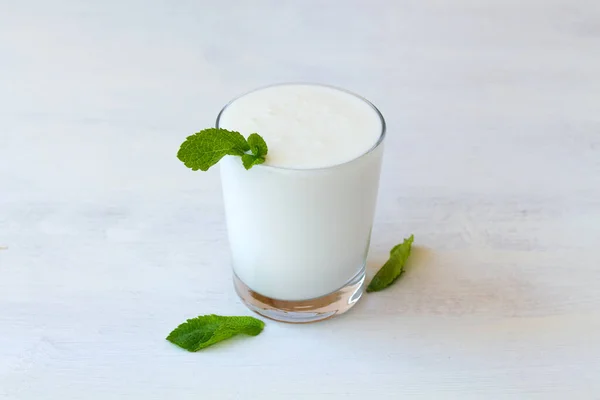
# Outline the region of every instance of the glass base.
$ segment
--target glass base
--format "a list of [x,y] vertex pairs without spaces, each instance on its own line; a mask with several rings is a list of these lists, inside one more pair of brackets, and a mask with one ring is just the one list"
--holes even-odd
[[247,286],[234,274],[233,279],[236,292],[249,309],[265,317],[278,321],[290,323],[309,323],[327,319],[345,312],[354,306],[363,294],[365,278],[365,268],[363,267],[356,276],[349,281],[345,286],[334,292],[324,296],[312,299],[295,301],[273,299],[262,295],[254,291]]

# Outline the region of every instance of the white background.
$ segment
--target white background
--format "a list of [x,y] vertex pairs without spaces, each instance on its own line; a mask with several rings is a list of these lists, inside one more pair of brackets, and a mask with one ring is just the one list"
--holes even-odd
[[[9,248],[0,251],[0,398],[15,399],[400,399],[600,399],[600,40],[600,4],[597,0],[310,1],[22,1],[0,0],[0,245]],[[192,355],[163,340],[182,320],[202,314],[251,315],[233,293],[218,171],[194,174],[175,159],[177,148],[186,135],[212,125],[221,105],[239,93],[270,83],[301,80],[334,84],[364,95],[380,107],[390,126],[370,258],[370,277],[394,245],[413,232],[417,245],[404,278],[386,292],[366,296],[350,313],[325,323],[297,326],[269,322],[260,337],[236,339]]]

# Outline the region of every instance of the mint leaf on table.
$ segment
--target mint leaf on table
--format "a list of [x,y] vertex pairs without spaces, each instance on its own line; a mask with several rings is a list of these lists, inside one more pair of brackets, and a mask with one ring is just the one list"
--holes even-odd
[[[222,159],[226,155],[230,155],[243,157],[246,155],[252,155],[253,159],[251,161],[245,161],[244,166],[248,169],[254,165],[264,163],[268,149],[262,137],[255,133],[251,134],[248,141],[238,132],[217,128],[208,128],[189,136],[182,144],[176,156],[189,168],[195,171],[199,169],[205,171]],[[250,150],[252,154],[247,154]]]
[[403,241],[403,243],[396,245],[390,252],[390,257],[388,260],[380,269],[376,274],[366,289],[367,292],[373,292],[380,291],[388,287],[396,281],[403,274],[405,264],[410,254],[412,245],[414,239],[414,235],[412,235]]
[[212,314],[189,319],[172,331],[166,339],[172,343],[191,352],[195,352],[230,338],[239,334],[244,334],[252,336],[256,336],[261,333],[265,325],[263,321],[253,317],[243,316],[220,316]]

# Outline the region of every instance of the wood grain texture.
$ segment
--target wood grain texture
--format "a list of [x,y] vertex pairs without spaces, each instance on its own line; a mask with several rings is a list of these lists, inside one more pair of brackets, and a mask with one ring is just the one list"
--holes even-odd
[[[600,3],[592,0],[390,1],[154,1],[0,1],[0,247],[0,372],[0,399],[367,399],[600,399],[600,83]],[[365,297],[348,315],[318,324],[293,326],[269,322],[260,337],[235,340],[194,355],[177,349],[163,338],[184,319],[207,313],[250,315],[233,293],[218,172],[194,173],[185,169],[174,156],[184,136],[212,124],[220,107],[231,98],[254,87],[281,81],[321,81],[362,93],[380,107],[390,126],[370,257],[370,277],[394,244],[414,232],[416,246],[405,277],[389,290]]]

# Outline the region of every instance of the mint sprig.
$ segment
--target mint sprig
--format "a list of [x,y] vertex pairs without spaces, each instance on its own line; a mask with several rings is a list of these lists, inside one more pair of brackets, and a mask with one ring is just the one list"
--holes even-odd
[[414,241],[414,235],[412,235],[403,241],[403,243],[396,245],[390,252],[390,257],[388,260],[380,269],[376,274],[366,289],[367,292],[374,292],[382,290],[393,284],[403,273],[405,264],[410,254],[413,241]]
[[251,134],[247,140],[238,132],[217,128],[208,128],[189,136],[181,145],[177,155],[178,159],[182,161],[187,167],[195,171],[198,170],[206,171],[222,159],[225,155],[240,156],[244,166],[247,170],[255,165],[265,163],[268,148],[263,138],[256,133]]
[[255,133],[252,133],[247,140],[249,146],[252,154],[246,154],[242,155],[242,160],[244,167],[248,170],[254,165],[260,164],[264,162],[268,151],[268,148],[263,138],[259,135]]
[[254,317],[242,316],[222,316],[211,314],[189,319],[170,333],[166,339],[172,343],[191,352],[195,352],[240,334],[255,336],[261,333],[264,327],[264,322]]

